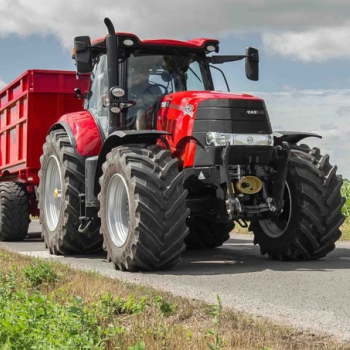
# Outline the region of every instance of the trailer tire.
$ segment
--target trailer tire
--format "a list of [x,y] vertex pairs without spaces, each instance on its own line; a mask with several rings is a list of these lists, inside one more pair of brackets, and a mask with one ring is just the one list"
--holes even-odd
[[79,217],[80,211],[80,207],[79,194],[85,192],[85,172],[84,159],[72,145],[65,130],[57,130],[50,133],[46,138],[46,142],[43,147],[43,154],[40,159],[41,167],[39,174],[40,181],[38,190],[39,198],[40,219],[42,224],[42,235],[51,254],[61,254],[65,255],[80,254],[91,254],[96,253],[102,250],[102,237],[99,233],[99,220],[97,215],[97,211],[87,231],[83,233],[78,231],[80,223]]
[[22,241],[27,236],[29,223],[30,223],[29,214],[29,203],[27,190],[25,184],[12,182],[2,182],[0,185],[0,241]]
[[290,168],[286,182],[284,211],[278,218],[252,222],[249,229],[255,234],[254,243],[260,245],[261,254],[268,254],[272,260],[312,260],[324,257],[335,248],[335,242],[342,236],[339,228],[345,219],[341,211],[344,201],[340,192],[343,181],[336,176],[337,167],[330,165],[328,155],[322,156],[318,148],[311,149],[306,145],[292,147],[291,151]]
[[108,257],[114,264],[116,269],[132,271],[147,270],[156,270],[169,268],[179,262],[182,253],[185,249],[184,239],[188,232],[186,221],[189,211],[185,205],[187,192],[182,186],[183,174],[178,171],[178,159],[173,159],[170,151],[157,146],[135,145],[128,145],[115,148],[107,155],[106,161],[103,165],[103,174],[100,179],[101,191],[98,197],[100,201],[100,210],[101,228]]

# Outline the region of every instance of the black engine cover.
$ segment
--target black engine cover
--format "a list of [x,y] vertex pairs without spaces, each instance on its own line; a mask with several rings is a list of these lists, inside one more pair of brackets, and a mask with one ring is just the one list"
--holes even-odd
[[[200,103],[197,108],[193,130],[193,135],[199,142],[197,145],[194,166],[199,166],[222,165],[221,152],[223,147],[208,146],[206,143],[206,135],[208,131],[217,132],[243,134],[272,134],[272,130],[267,110],[263,100],[227,99],[209,99]],[[231,146],[229,156],[229,164],[241,164],[252,163],[265,164],[269,162],[272,152],[273,146]]]

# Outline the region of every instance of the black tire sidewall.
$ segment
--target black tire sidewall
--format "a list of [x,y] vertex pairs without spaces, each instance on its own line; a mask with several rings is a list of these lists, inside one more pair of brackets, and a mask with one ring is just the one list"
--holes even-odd
[[285,250],[294,238],[295,232],[299,227],[298,223],[298,219],[301,211],[298,203],[300,199],[300,193],[298,183],[298,179],[289,172],[286,181],[289,188],[289,192],[286,187],[285,191],[290,194],[290,197],[292,208],[288,224],[284,231],[281,235],[277,237],[273,237],[269,236],[261,226],[258,221],[251,224],[257,228],[254,230],[255,238],[259,243],[263,247],[269,247],[269,251],[274,252],[279,252]]
[[[64,223],[65,223],[64,217],[64,213],[66,208],[66,204],[65,199],[67,189],[65,183],[64,174],[66,169],[66,165],[64,164],[63,155],[57,141],[54,138],[53,134],[49,134],[46,144],[47,148],[44,152],[41,162],[41,175],[39,196],[44,200],[41,201],[40,210],[41,216],[42,230],[47,240],[48,247],[51,251],[55,245],[51,243],[57,242],[61,235]],[[52,156],[57,158],[60,170],[62,191],[61,192],[61,200],[60,213],[58,219],[58,224],[54,230],[50,230],[50,229],[47,223],[45,205],[45,197],[52,194],[45,193],[46,184],[47,176],[47,168],[49,161]],[[55,254],[58,252],[51,252]]]
[[[126,166],[125,161],[121,158],[123,158],[118,150],[114,149],[111,154],[108,164],[103,177],[103,181],[101,185],[100,200],[100,210],[101,228],[103,233],[104,241],[108,253],[113,261],[118,260],[118,261],[125,260],[125,257],[132,255],[132,246],[135,242],[135,238],[131,233],[135,231],[136,223],[135,212],[136,212],[135,187],[131,178],[130,170]],[[129,195],[129,210],[130,214],[129,231],[126,240],[122,246],[117,246],[110,235],[108,228],[107,217],[107,196],[108,186],[113,176],[118,174],[123,178]]]

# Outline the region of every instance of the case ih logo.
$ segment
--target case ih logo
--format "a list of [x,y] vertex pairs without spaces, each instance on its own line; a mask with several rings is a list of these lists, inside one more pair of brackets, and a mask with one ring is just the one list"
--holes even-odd
[[264,115],[265,113],[265,111],[263,110],[249,110],[248,109],[247,114],[252,115]]
[[193,112],[194,106],[190,104],[187,103],[184,107],[182,106],[180,106],[180,110],[189,115],[192,117],[193,117]]

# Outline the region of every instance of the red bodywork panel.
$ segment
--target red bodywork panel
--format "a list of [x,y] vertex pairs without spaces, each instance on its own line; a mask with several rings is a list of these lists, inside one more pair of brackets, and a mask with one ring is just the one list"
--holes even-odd
[[58,121],[67,123],[70,127],[73,133],[77,146],[77,150],[83,157],[94,156],[99,154],[102,147],[102,143],[99,131],[95,121],[89,111],[83,110],[84,111],[69,113],[71,114],[63,115]]
[[75,111],[82,110],[82,102],[75,97],[74,88],[78,87],[84,92],[87,87],[87,79],[76,80],[75,72],[62,71],[28,70],[6,87],[0,91],[0,181],[12,180],[10,181],[19,181],[34,185],[38,185],[38,178],[37,174],[40,167],[40,157],[47,133],[51,126],[64,114]]
[[[129,33],[117,32],[116,35],[121,37],[134,39],[132,40],[139,45],[151,46],[155,45],[164,46],[174,46],[179,47],[192,48],[197,49],[202,48],[204,49],[207,44],[211,43],[215,45],[219,43],[218,39],[201,38],[197,38],[186,41],[182,41],[170,39],[150,39],[140,40],[135,34]],[[104,46],[105,44],[106,36],[92,41],[92,45],[100,45]]]
[[188,167],[193,166],[195,153],[196,141],[191,137],[197,108],[202,101],[210,99],[235,99],[256,100],[260,100],[259,98],[246,94],[227,93],[212,91],[186,91],[170,94],[164,97],[161,104],[161,107],[157,114],[157,129],[167,131],[173,135],[171,136],[166,136],[174,156],[179,158],[181,167]]

